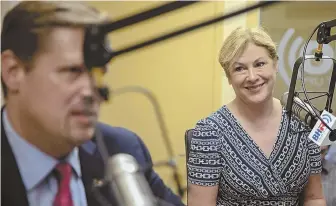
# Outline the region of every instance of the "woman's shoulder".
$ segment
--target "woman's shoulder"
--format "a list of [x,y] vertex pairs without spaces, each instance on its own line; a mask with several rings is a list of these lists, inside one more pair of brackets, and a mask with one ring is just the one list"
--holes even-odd
[[228,120],[229,116],[229,112],[227,109],[226,105],[223,106],[209,115],[197,121],[195,128],[197,130],[209,130],[213,131],[220,132],[223,130],[223,122]]
[[204,117],[197,122],[197,123],[201,122],[204,123],[209,122],[207,123],[212,122],[218,122],[222,120],[223,118],[227,118],[228,114],[227,106],[225,105],[224,105],[215,111],[210,113],[208,116]]

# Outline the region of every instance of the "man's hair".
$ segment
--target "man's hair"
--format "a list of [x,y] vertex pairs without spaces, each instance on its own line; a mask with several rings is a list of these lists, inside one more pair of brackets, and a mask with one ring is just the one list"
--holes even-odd
[[[78,2],[54,1],[23,1],[18,4],[5,15],[3,22],[3,26],[1,34],[1,53],[7,50],[11,50],[24,64],[31,65],[36,54],[42,50],[45,37],[52,28],[59,27],[84,27],[91,24],[99,24],[105,22],[107,19],[94,8],[82,3]],[[7,97],[7,88],[1,77],[1,81],[4,97]]]

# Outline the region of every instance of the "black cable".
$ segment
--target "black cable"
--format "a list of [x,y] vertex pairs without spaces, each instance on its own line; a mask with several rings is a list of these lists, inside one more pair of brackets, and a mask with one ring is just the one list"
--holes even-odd
[[304,74],[304,68],[306,57],[306,51],[309,43],[312,37],[318,29],[321,24],[319,24],[313,31],[312,33],[306,42],[306,43],[303,50],[303,58],[301,72],[301,83],[304,95],[307,102],[312,108],[314,115],[331,131],[332,131],[331,127],[325,123],[325,122],[316,111],[314,106],[312,106],[312,104],[307,94],[306,87],[305,89]]
[[[304,70],[305,60],[307,59],[306,56],[306,51],[309,43],[311,39],[320,26],[322,24],[319,24],[313,31],[306,42],[303,51],[302,58],[301,79],[301,83],[303,91],[303,93],[305,97],[305,101],[312,109],[313,115],[319,119],[331,132],[332,130],[318,114],[320,112],[316,112],[316,108],[315,107],[311,102],[307,94],[306,87],[305,89]],[[286,135],[288,134],[289,130],[293,132],[293,134],[305,132],[309,132],[312,130],[309,130],[295,131],[290,128],[291,118],[291,112],[290,115],[288,117],[288,123],[287,128]],[[298,98],[301,100],[298,96],[297,98]]]
[[273,4],[278,3],[278,1],[262,1],[258,3],[240,10],[232,12],[228,14],[214,18],[214,19],[207,20],[195,25],[191,26],[175,31],[168,33],[150,40],[144,41],[139,43],[132,46],[127,47],[123,49],[112,52],[112,58],[121,55],[150,45],[169,39],[182,34],[193,31],[200,28],[205,27],[210,25],[221,21],[241,14],[259,8],[269,6]]

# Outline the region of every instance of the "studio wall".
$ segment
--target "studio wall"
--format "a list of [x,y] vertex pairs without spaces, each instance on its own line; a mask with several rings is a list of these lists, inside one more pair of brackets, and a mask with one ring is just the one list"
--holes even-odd
[[[199,119],[207,116],[221,106],[234,98],[234,94],[218,62],[218,53],[225,37],[237,26],[257,26],[259,22],[259,12],[256,11],[198,30],[116,58],[112,60],[106,80],[112,88],[120,88],[131,85],[141,86],[151,91],[159,101],[168,130],[168,134],[171,141],[176,155],[185,154],[184,135],[186,130],[193,127]],[[148,147],[155,162],[169,159],[151,103],[141,94],[131,93],[113,98],[110,103],[103,106],[101,110],[101,120],[112,125],[126,127],[139,135]],[[243,7],[254,2],[240,1],[228,1],[226,2],[203,2],[156,18],[112,33],[110,37],[114,49],[118,49],[188,25],[192,25],[203,20]],[[114,19],[119,19],[144,10],[165,3],[163,2],[108,2],[89,2],[100,10],[105,11]],[[168,185],[176,191],[171,172],[167,167],[159,167],[155,169]],[[186,185],[185,157],[176,157],[178,167],[183,179],[183,184]]]

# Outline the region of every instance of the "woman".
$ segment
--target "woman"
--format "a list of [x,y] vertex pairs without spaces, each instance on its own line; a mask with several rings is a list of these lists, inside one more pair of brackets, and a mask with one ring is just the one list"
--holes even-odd
[[188,161],[188,206],[243,205],[298,205],[300,194],[304,190],[304,206],[325,206],[321,182],[321,157],[319,147],[307,138],[308,133],[293,133],[292,131],[300,131],[306,128],[301,121],[293,116],[290,125],[291,131],[287,133],[287,127],[288,123],[286,114],[279,101],[273,97],[273,92],[277,70],[277,57],[275,44],[266,32],[261,29],[250,29],[236,28],[225,41],[220,52],[219,60],[236,95],[235,99],[206,118],[199,121],[194,129]]

